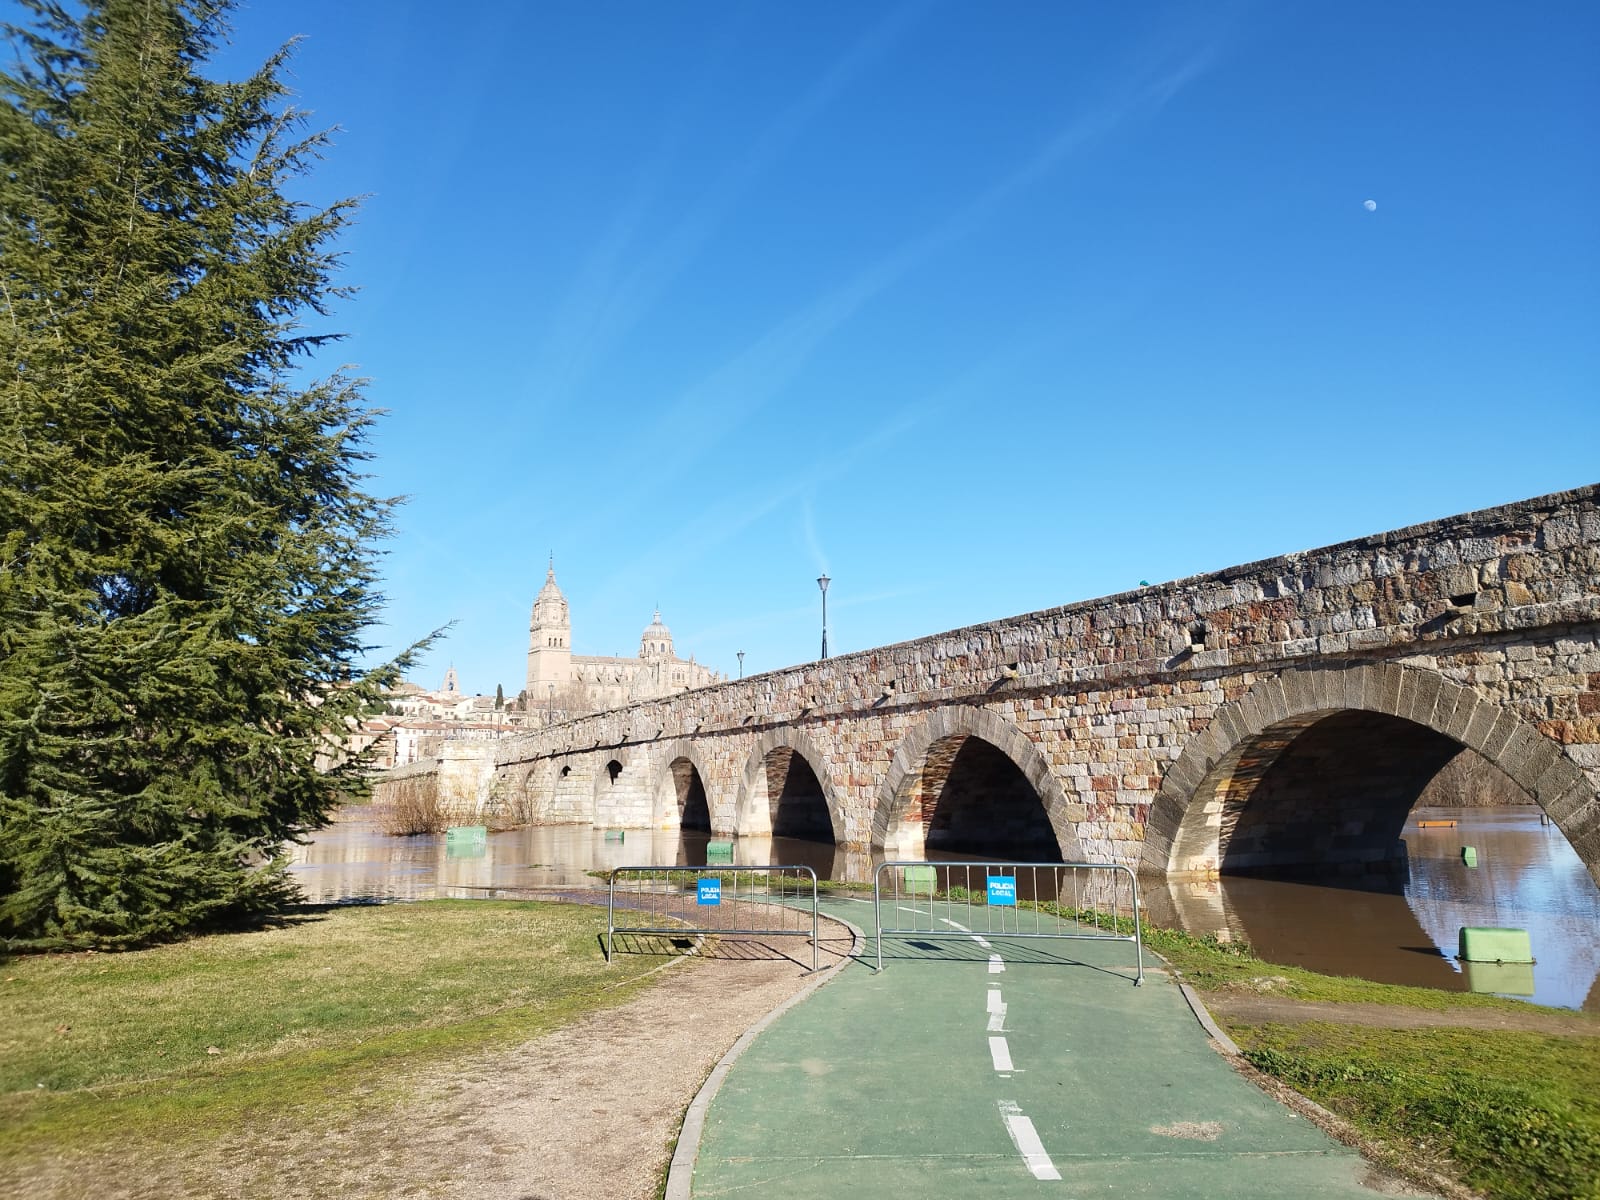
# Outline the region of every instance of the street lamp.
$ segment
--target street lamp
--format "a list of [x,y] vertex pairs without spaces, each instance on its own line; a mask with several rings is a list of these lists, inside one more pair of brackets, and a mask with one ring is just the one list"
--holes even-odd
[[735,653],[739,663],[739,678],[742,679],[743,675],[743,663],[745,655],[745,651],[741,650]]
[[827,635],[826,602],[827,591],[830,581],[828,575],[824,574],[817,579],[822,598],[822,627],[821,658],[825,660],[828,656]]

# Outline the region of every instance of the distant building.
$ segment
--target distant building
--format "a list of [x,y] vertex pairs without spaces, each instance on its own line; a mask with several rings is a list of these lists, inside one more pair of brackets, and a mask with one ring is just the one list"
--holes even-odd
[[509,703],[497,709],[494,695],[463,695],[455,667],[449,666],[439,690],[429,691],[414,683],[402,682],[386,693],[386,714],[363,723],[362,730],[378,736],[366,739],[375,743],[373,766],[378,769],[407,764],[432,754],[440,741],[495,739],[514,729],[527,719],[527,714]]
[[671,633],[657,610],[642,634],[637,657],[574,655],[571,651],[571,621],[568,603],[556,582],[552,561],[544,584],[534,602],[531,613],[524,707],[532,713],[543,712],[559,717],[617,707],[637,700],[646,700],[720,682],[727,677],[694,661],[676,658]]

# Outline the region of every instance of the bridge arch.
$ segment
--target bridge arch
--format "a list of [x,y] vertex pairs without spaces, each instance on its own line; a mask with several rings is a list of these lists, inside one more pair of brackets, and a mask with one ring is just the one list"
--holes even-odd
[[657,767],[652,810],[652,826],[661,829],[689,829],[709,832],[714,829],[709,781],[712,777],[699,751],[690,740],[678,739],[662,747],[656,757]]
[[1557,743],[1514,712],[1426,668],[1380,664],[1293,670],[1258,682],[1241,698],[1223,706],[1166,771],[1147,820],[1143,868],[1157,873],[1199,874],[1319,865],[1350,870],[1380,862],[1392,853],[1412,801],[1438,770],[1465,747],[1476,752],[1526,790],[1559,827],[1600,881],[1600,818],[1590,781]]
[[[1016,726],[988,709],[956,705],[938,708],[902,738],[878,794],[873,820],[872,845],[892,853],[918,857],[924,851],[924,825],[935,820],[935,813],[918,810],[925,803],[930,767],[937,776],[936,788],[941,789],[964,768],[963,754],[973,770],[1005,777],[1007,770],[1032,789],[1062,861],[1082,861],[1083,855],[1064,791],[1035,743]],[[1018,796],[1012,806],[1024,810],[1011,815],[1024,824],[1020,837],[1025,842],[1040,842],[1042,829],[1028,829],[1027,799]]]
[[827,758],[808,735],[795,727],[778,727],[760,736],[751,752],[742,775],[735,819],[737,836],[797,837],[806,840],[830,840],[836,845],[845,845],[848,839],[844,812],[830,777]]
[[497,802],[494,808],[495,814],[515,824],[527,824],[540,817],[538,783],[535,779],[539,764],[533,762],[515,765],[498,774],[494,787],[498,789],[498,795],[491,791]]

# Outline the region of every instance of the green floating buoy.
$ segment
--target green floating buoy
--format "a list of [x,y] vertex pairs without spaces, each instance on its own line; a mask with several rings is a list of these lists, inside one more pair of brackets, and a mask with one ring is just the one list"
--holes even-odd
[[606,830],[604,833],[604,842],[623,842],[625,839],[625,831],[621,830]]
[[1462,847],[1461,858],[1464,864],[1469,867],[1477,867],[1477,852],[1475,847],[1470,846]]
[[731,861],[733,856],[733,844],[732,840],[726,841],[713,840],[707,842],[706,851],[706,857],[708,862],[714,859]]

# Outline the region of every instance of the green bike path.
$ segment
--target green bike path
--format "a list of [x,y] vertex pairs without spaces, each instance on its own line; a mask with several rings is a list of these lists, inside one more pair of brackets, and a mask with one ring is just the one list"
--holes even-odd
[[[697,1198],[771,1195],[775,1186],[834,1196],[1001,1197],[1139,1195],[1170,1197],[1370,1197],[1361,1158],[1242,1079],[1211,1046],[1175,983],[1147,959],[1146,984],[1134,987],[1131,944],[1024,940],[984,934],[983,941],[885,938],[883,973],[874,972],[875,945],[828,983],[765,1029],[734,1063],[707,1112],[691,1186]],[[871,907],[831,900],[825,908],[871,930]]]

